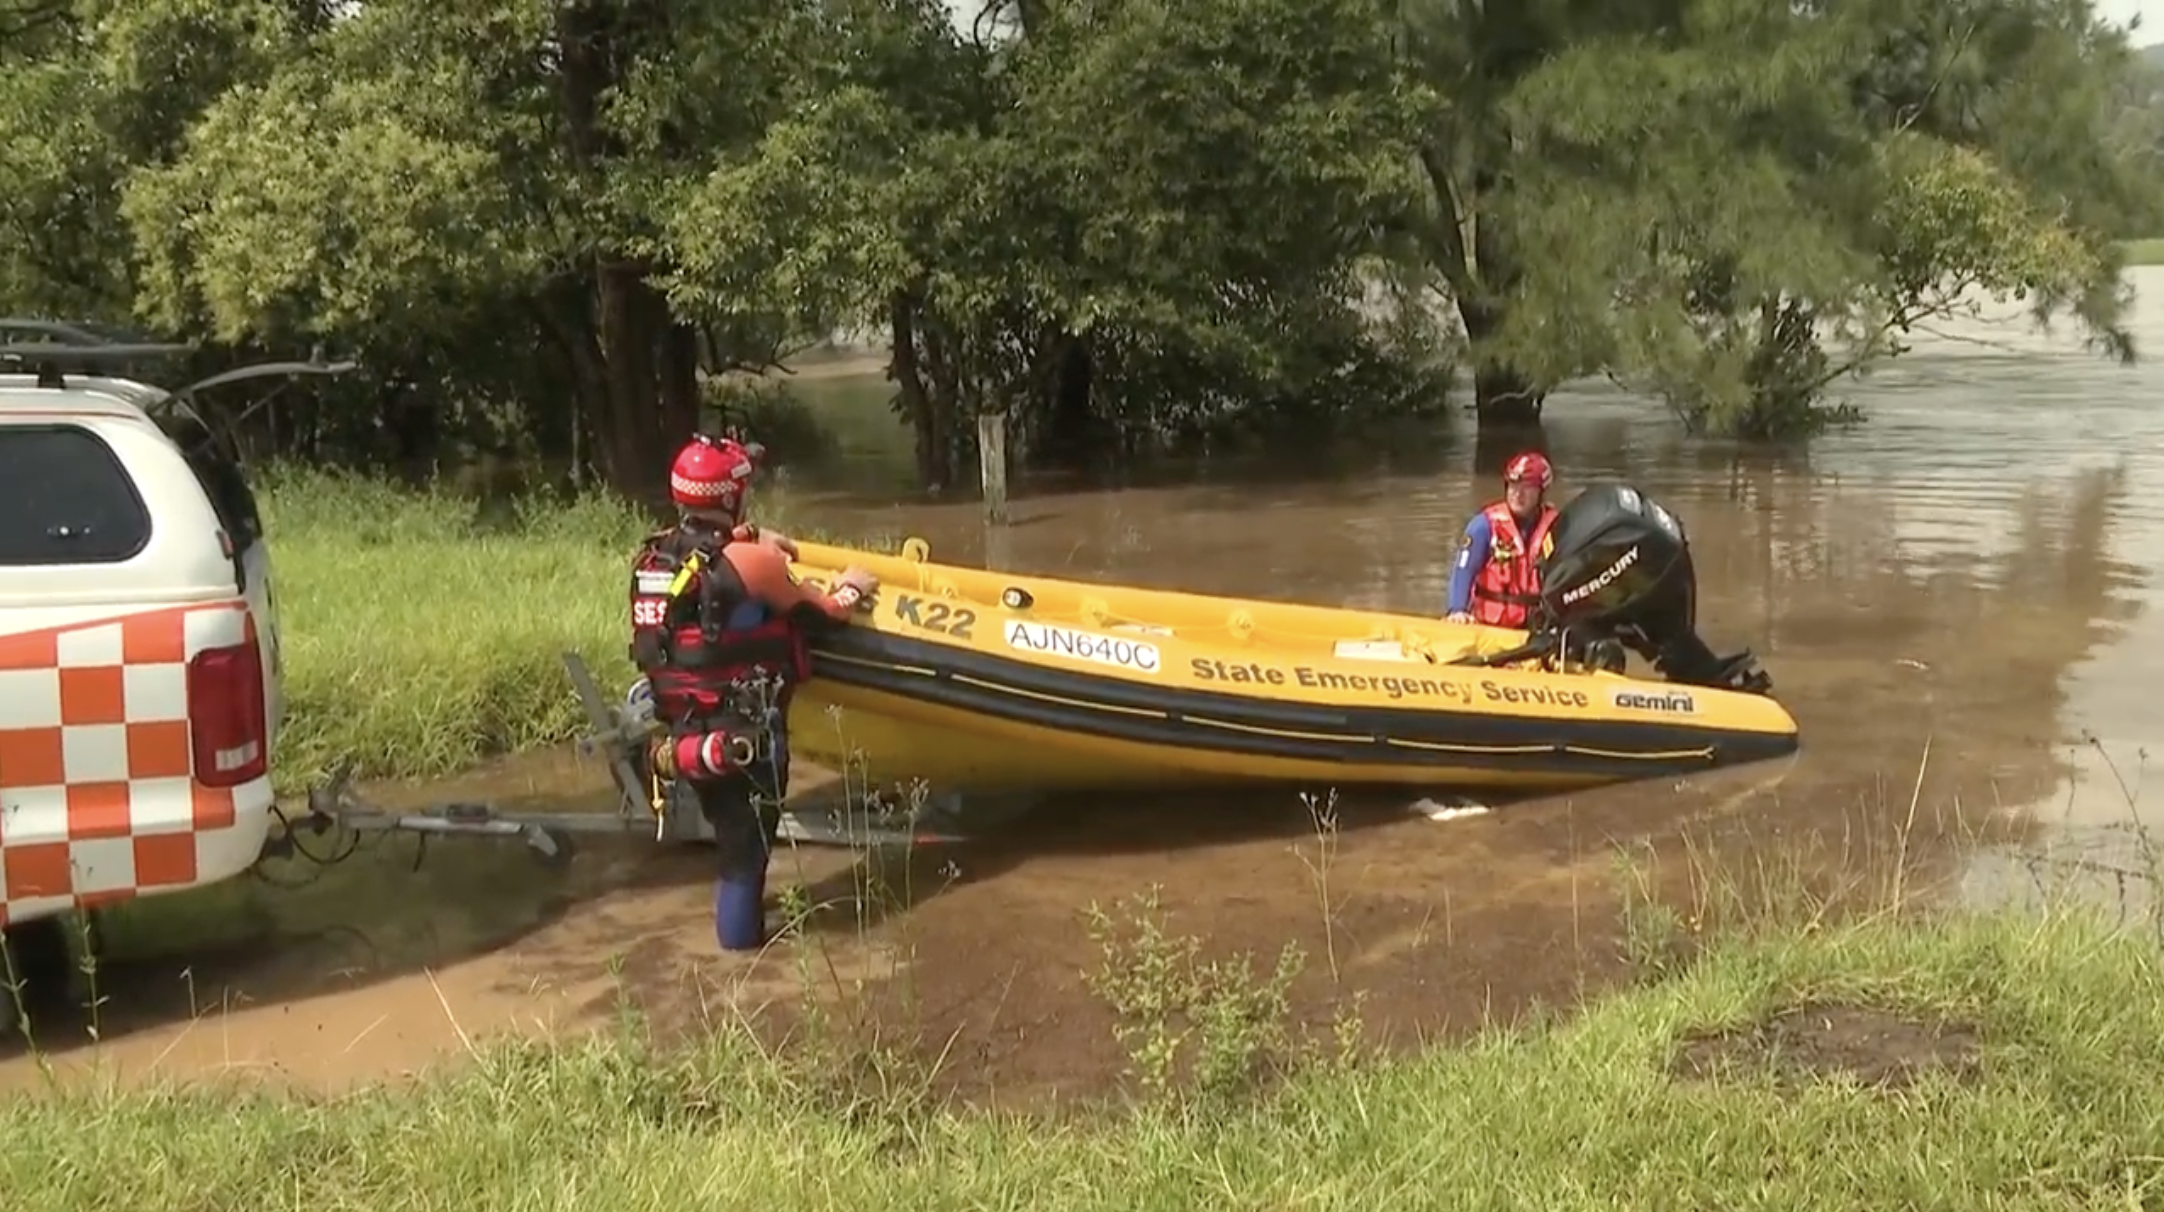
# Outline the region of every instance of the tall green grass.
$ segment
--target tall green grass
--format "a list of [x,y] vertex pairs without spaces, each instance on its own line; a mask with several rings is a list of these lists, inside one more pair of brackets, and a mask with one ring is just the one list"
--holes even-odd
[[[626,685],[633,675],[625,655],[628,558],[651,523],[628,505],[601,496],[569,503],[532,498],[492,510],[444,489],[417,491],[357,476],[279,468],[262,475],[259,494],[270,538],[285,654],[287,709],[275,770],[281,791],[299,791],[347,758],[361,777],[417,777],[451,773],[484,757],[567,742],[585,728],[584,715],[560,664],[563,651],[579,652],[608,691]],[[761,520],[774,521],[777,510],[761,502]]]
[[[772,1207],[883,1210],[968,1207],[1186,1212],[1198,1208],[1792,1209],[2047,1209],[2155,1206],[2164,1193],[2164,962],[2154,941],[2066,913],[1948,917],[1920,924],[1889,919],[1720,947],[1682,978],[1615,996],[1573,1021],[1503,1031],[1403,1061],[1357,1061],[1307,1070],[1272,1097],[1201,1110],[1154,1103],[1133,1114],[1040,1121],[950,1109],[915,1097],[845,1097],[725,1031],[691,1054],[655,1052],[631,1032],[570,1044],[493,1046],[412,1084],[310,1099],[238,1085],[123,1094],[88,1086],[0,1103],[0,1205],[47,1210],[277,1208],[398,1212]],[[1882,1088],[1834,1065],[1807,1073],[1761,1051],[1707,1077],[1677,1065],[1695,1034],[1750,1025],[1781,1009],[1832,1002],[1871,1007],[1899,1021],[1973,1031],[1973,1051],[1901,1088]]]

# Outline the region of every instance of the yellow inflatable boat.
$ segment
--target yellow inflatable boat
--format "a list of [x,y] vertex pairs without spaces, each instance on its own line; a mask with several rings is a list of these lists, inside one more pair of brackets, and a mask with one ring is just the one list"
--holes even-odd
[[[1543,600],[1568,603],[1566,622],[1537,634],[1391,614],[1083,583],[936,564],[919,538],[892,556],[803,542],[795,569],[802,580],[828,583],[853,563],[880,577],[881,590],[853,622],[816,642],[814,680],[800,690],[790,715],[793,752],[881,785],[916,780],[957,792],[1171,786],[1253,780],[1475,788],[1560,789],[1695,771],[1789,755],[1799,747],[1797,727],[1748,658],[1715,659],[1690,630],[1690,561],[1678,526],[1667,545],[1650,522],[1622,547],[1581,495],[1558,522]],[[1670,681],[1623,676],[1620,642],[1669,667]],[[1679,618],[1649,629],[1646,601],[1675,617],[1677,582],[1684,584]],[[1660,510],[1628,489],[1619,490],[1641,509]]]

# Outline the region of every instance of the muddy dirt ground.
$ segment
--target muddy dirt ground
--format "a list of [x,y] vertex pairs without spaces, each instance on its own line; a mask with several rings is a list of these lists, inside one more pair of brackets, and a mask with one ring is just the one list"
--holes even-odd
[[[1209,956],[1250,952],[1260,972],[1292,941],[1307,958],[1292,995],[1294,1017],[1322,1032],[1357,993],[1371,1039],[1405,1045],[1579,997],[1625,974],[1619,849],[1654,863],[1689,911],[1687,870],[1700,864],[1761,863],[1772,846],[1794,863],[1871,892],[1885,882],[1887,809],[1874,775],[1848,783],[1846,808],[1823,778],[1782,765],[1515,804],[1456,819],[1430,820],[1400,796],[1341,801],[1333,830],[1292,794],[1048,808],[980,841],[877,861],[834,849],[795,847],[777,856],[775,890],[799,882],[822,909],[806,935],[752,959],[722,956],[711,942],[709,852],[628,839],[588,840],[564,871],[546,871],[517,843],[372,835],[340,863],[279,860],[257,880],[138,906],[110,925],[91,1010],[41,1006],[38,1044],[55,1071],[135,1079],[245,1072],[330,1090],[448,1062],[483,1036],[608,1028],[631,1006],[668,1035],[749,1020],[771,1035],[797,1023],[809,988],[857,1029],[937,1055],[954,1094],[1024,1104],[1103,1091],[1123,1067],[1110,1010],[1084,980],[1103,960],[1084,913],[1158,887],[1171,930],[1204,936]],[[505,808],[606,804],[602,773],[566,755],[504,763],[448,786],[375,789],[378,803],[492,796]],[[22,1054],[0,1058],[0,1086],[28,1088],[48,1070]],[[1941,836],[1957,827],[1927,811],[1923,829]]]
[[[1358,993],[1373,1038],[1404,1045],[1576,998],[1625,974],[1618,849],[1649,863],[1688,924],[1694,871],[1733,881],[1770,869],[1866,900],[1982,869],[1966,858],[2066,777],[2060,718],[2067,667],[2098,638],[2090,590],[2050,586],[2042,603],[1986,588],[1881,584],[1862,607],[1853,588],[1828,577],[1788,590],[1783,642],[1809,659],[1768,659],[1806,741],[1794,762],[1503,805],[1484,815],[1432,821],[1401,794],[1342,799],[1335,831],[1322,831],[1292,791],[1056,805],[961,847],[922,850],[884,873],[885,894],[867,898],[868,864],[842,851],[798,849],[777,856],[775,888],[799,881],[824,908],[811,937],[748,960],[720,955],[712,944],[708,850],[665,850],[635,837],[589,842],[563,872],[545,871],[520,844],[375,835],[339,864],[279,860],[259,879],[133,905],[111,925],[90,1011],[46,1006],[37,1031],[42,1057],[63,1072],[97,1071],[131,1079],[246,1071],[331,1089],[451,1061],[475,1039],[503,1032],[538,1034],[612,1026],[627,1003],[672,1034],[747,1019],[781,1031],[805,1003],[805,985],[871,1030],[943,1057],[944,1079],[963,1097],[1030,1101],[1102,1091],[1123,1067],[1110,1010],[1084,980],[1102,961],[1084,913],[1159,886],[1171,930],[1204,938],[1211,957],[1246,952],[1266,967],[1289,940],[1307,955],[1291,1000],[1298,1019],[1324,1025]],[[542,754],[432,787],[372,788],[381,805],[487,798],[503,808],[602,809],[610,799],[598,765]],[[5,1044],[0,1087],[29,1088],[47,1069]]]
[[[1055,806],[982,842],[878,858],[810,846],[785,849],[775,863],[776,885],[802,884],[819,911],[805,935],[749,960],[718,954],[710,932],[710,851],[627,839],[586,840],[568,869],[551,873],[515,843],[374,835],[335,866],[279,860],[258,880],[137,909],[110,925],[92,1013],[45,1001],[39,1042],[63,1068],[93,1066],[128,1076],[247,1069],[332,1087],[420,1068],[486,1034],[608,1027],[630,1005],[671,1035],[749,1018],[772,1032],[795,1024],[809,988],[863,1028],[946,1051],[952,1079],[976,1093],[1034,1095],[1089,1091],[1120,1068],[1109,1009],[1083,982],[1104,957],[1087,932],[1085,910],[1158,888],[1172,930],[1206,935],[1212,956],[1251,951],[1265,971],[1288,940],[1307,953],[1294,1012],[1321,1027],[1359,989],[1374,1030],[1409,1039],[1577,993],[1583,980],[1611,975],[1617,953],[1612,846],[1713,816],[1748,812],[1767,771],[1439,821],[1409,811],[1406,801],[1341,803],[1334,831],[1289,793],[1282,804],[1237,797],[1086,812]],[[501,797],[512,779],[550,788],[549,805],[605,803],[599,772],[556,755],[504,766],[468,781]],[[19,1056],[0,1069],[12,1083],[38,1073]]]

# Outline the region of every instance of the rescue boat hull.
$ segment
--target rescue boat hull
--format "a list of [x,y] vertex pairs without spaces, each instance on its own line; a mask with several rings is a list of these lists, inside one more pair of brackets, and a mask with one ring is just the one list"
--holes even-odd
[[1800,745],[1794,720],[1769,696],[1689,687],[1613,674],[1451,665],[1453,658],[1511,648],[1522,633],[1399,615],[1085,584],[932,564],[920,540],[897,557],[804,543],[795,570],[802,579],[827,583],[851,563],[871,569],[883,582],[873,607],[815,644],[815,679],[800,690],[791,714],[792,752],[880,785],[915,781],[953,792],[1051,791],[1269,782],[1549,791],[1696,772],[1792,755]]

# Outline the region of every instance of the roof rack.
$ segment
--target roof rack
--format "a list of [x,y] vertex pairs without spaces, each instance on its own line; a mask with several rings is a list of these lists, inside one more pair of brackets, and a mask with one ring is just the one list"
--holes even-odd
[[[106,326],[35,319],[0,317],[0,338],[20,332],[44,335],[49,340],[0,344],[0,367],[11,363],[35,365],[38,387],[58,390],[66,386],[61,366],[72,363],[78,371],[87,366],[182,355],[198,350],[192,343],[158,343],[128,338]],[[171,391],[159,389],[151,410],[173,401],[184,401],[201,390],[253,378],[305,374],[338,375],[358,368],[354,361],[324,362],[318,347],[307,362],[285,361],[259,363],[232,368]]]

